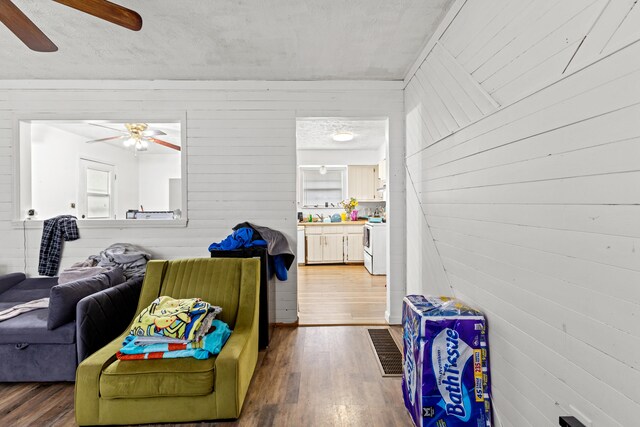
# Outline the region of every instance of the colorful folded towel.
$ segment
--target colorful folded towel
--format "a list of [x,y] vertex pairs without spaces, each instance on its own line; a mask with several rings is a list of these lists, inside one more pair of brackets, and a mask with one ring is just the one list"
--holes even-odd
[[161,296],[155,300],[137,316],[133,323],[130,334],[136,336],[161,336],[190,341],[199,339],[198,332],[205,318],[211,313],[217,314],[223,310],[219,307],[212,306],[198,298],[182,299],[176,299],[166,296]]
[[198,359],[206,359],[213,355],[218,355],[232,332],[229,328],[227,324],[219,320],[213,320],[211,327],[210,332],[203,337],[201,341],[189,343],[157,343],[145,345],[136,345],[137,337],[133,335],[128,335],[125,339],[121,350],[116,355],[119,360],[139,360],[180,358],[191,357]]

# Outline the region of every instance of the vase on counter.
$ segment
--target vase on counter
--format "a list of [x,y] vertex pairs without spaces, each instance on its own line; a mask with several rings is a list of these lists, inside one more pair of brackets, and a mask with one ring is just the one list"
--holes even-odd
[[358,219],[358,210],[352,210],[350,214],[350,217],[351,221],[357,221]]

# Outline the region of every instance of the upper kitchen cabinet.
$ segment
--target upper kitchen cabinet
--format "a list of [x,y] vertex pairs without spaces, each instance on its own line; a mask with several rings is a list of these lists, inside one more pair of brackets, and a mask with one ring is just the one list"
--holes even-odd
[[386,158],[385,158],[378,163],[378,178],[380,183],[384,186],[386,183],[386,176],[387,168],[386,164],[387,162]]
[[380,201],[382,198],[377,191],[378,181],[378,165],[349,165],[347,169],[348,171],[348,197],[356,198],[359,202],[374,201]]

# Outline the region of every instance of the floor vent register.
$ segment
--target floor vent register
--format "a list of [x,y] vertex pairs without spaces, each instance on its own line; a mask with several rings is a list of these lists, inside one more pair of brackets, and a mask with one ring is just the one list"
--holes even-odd
[[402,375],[403,368],[402,361],[402,355],[395,341],[391,335],[388,329],[368,329],[369,336],[372,344],[373,349],[377,357],[382,373],[382,377],[398,377]]

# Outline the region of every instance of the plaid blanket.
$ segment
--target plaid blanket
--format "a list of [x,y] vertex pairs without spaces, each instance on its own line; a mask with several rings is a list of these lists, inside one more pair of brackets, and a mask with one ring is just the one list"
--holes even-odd
[[63,241],[71,241],[79,239],[79,234],[76,222],[76,217],[69,215],[61,215],[44,221],[43,231],[39,256],[39,262],[38,271],[40,275],[54,277],[57,273],[59,268],[61,256]]

